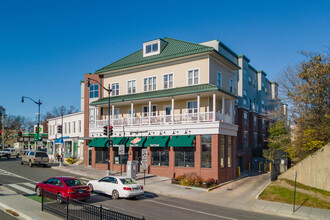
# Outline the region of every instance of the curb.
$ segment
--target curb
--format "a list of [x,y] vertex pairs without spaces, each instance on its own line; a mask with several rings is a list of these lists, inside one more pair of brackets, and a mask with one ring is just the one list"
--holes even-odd
[[16,217],[30,220],[33,220],[33,218],[19,211],[18,210],[8,206],[9,205],[3,204],[5,203],[0,202],[0,207],[2,207],[5,212],[6,213],[10,215],[11,216],[12,216],[11,214],[6,212],[6,209],[10,209],[18,214],[19,216]]
[[207,189],[208,192],[218,188],[222,186],[226,185],[239,180],[245,178],[249,176],[248,174],[243,176],[242,176],[232,180],[225,182],[211,188]]

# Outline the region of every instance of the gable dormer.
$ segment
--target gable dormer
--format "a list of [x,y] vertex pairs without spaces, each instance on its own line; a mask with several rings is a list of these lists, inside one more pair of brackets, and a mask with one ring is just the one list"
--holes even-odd
[[160,54],[162,50],[167,44],[166,42],[160,39],[155,39],[157,40],[154,40],[143,43],[143,57],[146,57],[154,55]]

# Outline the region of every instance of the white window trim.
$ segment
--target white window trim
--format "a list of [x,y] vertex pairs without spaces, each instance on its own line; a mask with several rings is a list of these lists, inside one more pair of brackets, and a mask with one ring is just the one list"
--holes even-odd
[[[130,80],[126,80],[126,89],[127,87],[126,92],[128,94],[133,94],[137,93],[137,80],[136,79],[132,79]],[[128,93],[128,82],[130,81],[135,81],[135,85],[136,89],[135,87],[135,93]]]
[[[166,73],[162,74],[162,89],[164,90],[165,89],[164,86],[164,76],[167,75],[172,74],[173,76],[173,87],[171,88],[166,88],[169,89],[175,88],[175,86],[174,81],[175,83],[174,77],[174,73],[172,72],[169,73]],[[157,82],[157,79],[156,80]]]
[[217,71],[217,87],[218,85],[218,76],[220,73],[220,88],[223,88],[223,79],[222,81],[223,77],[223,73],[221,71]]
[[[199,85],[200,83],[200,77],[201,79],[200,74],[201,76],[200,68],[194,68],[192,69],[188,69],[186,72],[186,85],[189,86]],[[198,84],[195,84],[189,85],[188,81],[189,83],[189,79],[188,75],[189,71],[195,71],[193,70],[198,70]]]
[[[144,118],[146,116],[143,116],[143,112],[144,114],[143,109],[144,107],[148,107],[149,109],[149,105],[143,105],[141,109],[141,113]],[[157,114],[158,110],[157,104],[151,104],[151,108],[154,106],[156,106],[156,116],[158,116],[158,112]],[[149,112],[150,111],[146,112],[149,113]],[[152,110],[151,113],[153,112]],[[152,114],[151,116],[153,116]]]
[[112,82],[110,85],[111,90],[112,89],[112,85],[115,84],[119,83],[118,84],[119,88],[118,89],[118,95],[112,95],[113,89],[110,95],[113,96],[119,96],[120,94],[120,82]]
[[[145,92],[153,91],[157,91],[158,83],[157,75],[153,75],[155,76],[144,77],[142,81],[142,91]],[[156,89],[154,90],[149,90],[145,91],[144,88],[144,80],[150,78],[154,78],[152,77],[156,77]]]
[[[172,108],[172,106],[170,105],[164,105],[163,108],[164,112],[164,116],[166,116],[166,108],[169,108],[167,107]],[[167,116],[170,116],[171,114],[171,113],[170,111],[170,115]],[[171,110],[172,112],[172,109]]]
[[[143,57],[146,57],[154,55],[160,54],[160,49],[161,51],[160,45],[161,47],[160,42],[160,40],[158,39],[156,40],[147,42],[143,44]],[[146,52],[146,48],[148,45],[152,45],[157,43],[158,45],[158,51],[147,53]]]
[[[187,100],[186,103],[186,112],[187,110],[186,114],[190,113],[187,111],[189,110],[188,105],[189,102],[196,102],[197,104],[198,105],[198,104],[197,100]],[[198,112],[198,106],[196,108],[197,112],[196,113]]]

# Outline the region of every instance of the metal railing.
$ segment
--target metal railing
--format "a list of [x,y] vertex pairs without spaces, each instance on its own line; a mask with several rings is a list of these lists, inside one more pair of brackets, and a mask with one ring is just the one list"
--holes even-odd
[[[179,124],[200,123],[218,121],[220,121],[228,123],[232,123],[232,116],[223,114],[217,111],[215,119],[213,119],[213,112],[202,112],[198,113],[174,114],[173,117],[170,115],[156,115],[146,116],[146,115],[138,117],[120,118],[115,118],[111,119],[110,124],[115,127],[128,126],[135,126],[156,125]],[[107,119],[105,120],[95,120],[95,128],[102,128],[109,123]]]
[[[42,189],[41,194],[42,199],[41,200],[41,210],[50,212],[60,217],[70,220],[86,220],[84,219],[93,220],[142,220],[145,218],[139,218],[117,212],[104,208],[101,206],[96,206],[67,197],[63,197],[62,195],[46,191]],[[50,198],[55,200],[47,201],[46,203],[46,198]]]

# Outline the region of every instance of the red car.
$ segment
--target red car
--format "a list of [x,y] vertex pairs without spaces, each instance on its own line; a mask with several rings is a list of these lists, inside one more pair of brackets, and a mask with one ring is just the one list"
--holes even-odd
[[68,197],[72,199],[80,200],[81,201],[85,201],[90,198],[91,194],[90,188],[83,182],[81,180],[71,177],[53,177],[45,181],[36,184],[35,193],[39,196],[41,195],[42,189],[56,195],[56,199],[58,203],[62,203],[64,199],[64,198],[61,197]]

